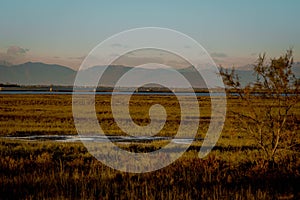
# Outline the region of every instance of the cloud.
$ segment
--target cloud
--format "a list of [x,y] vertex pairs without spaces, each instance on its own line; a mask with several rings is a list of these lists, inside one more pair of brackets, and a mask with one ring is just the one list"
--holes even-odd
[[119,43],[116,43],[109,45],[114,48],[128,48],[128,45]]
[[221,66],[227,68],[238,67],[243,66],[254,63],[256,59],[254,57],[246,56],[238,56],[240,57],[235,56],[231,57],[232,56],[229,56],[225,58],[214,58],[215,63],[218,65],[223,65]]
[[6,51],[2,52],[0,52],[0,59],[2,63],[10,63],[10,65],[13,64],[23,62],[25,58],[26,60],[26,55],[29,50],[29,49],[24,48],[17,46],[9,46]]
[[115,43],[110,46],[114,47],[121,47],[123,46],[119,43]]
[[224,53],[212,52],[214,53],[209,54],[213,57],[223,58],[228,57],[228,55]]
[[27,51],[28,53],[29,49],[27,49],[17,46],[11,46],[9,47],[8,48],[6,54],[9,56],[22,56],[26,54]]
[[109,56],[114,58],[115,57],[120,57],[122,55],[115,53],[110,54]]
[[73,59],[78,60],[82,60],[86,58],[85,54],[84,56],[73,57],[69,57],[67,58],[72,60]]

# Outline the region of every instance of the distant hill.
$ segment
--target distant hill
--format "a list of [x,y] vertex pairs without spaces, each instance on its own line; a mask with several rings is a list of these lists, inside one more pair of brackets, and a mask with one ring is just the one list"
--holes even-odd
[[300,78],[300,62],[295,62],[293,66],[293,71],[296,77]]
[[50,84],[57,85],[72,85],[76,74],[76,71],[64,66],[57,65],[53,65],[41,63],[36,63],[28,62],[23,64],[10,66],[6,66],[0,65],[0,83],[7,83],[25,85],[52,85]]
[[[24,64],[9,66],[0,65],[0,83],[6,83],[24,85],[73,85],[76,75],[77,71],[76,71],[64,66],[29,62]],[[125,73],[132,69],[132,67],[122,66],[111,66],[106,69],[103,77],[101,78],[99,82],[101,85],[110,86],[114,85],[120,78]],[[168,69],[152,69],[138,68],[139,76],[138,78],[141,80],[148,80],[149,78],[148,72],[151,72],[152,76],[155,76],[162,80],[164,79],[168,79],[172,80],[172,76],[169,76],[169,72]],[[90,85],[96,81],[97,81],[100,76],[100,72],[102,74],[105,68],[104,66],[96,66],[82,71],[82,77],[84,77],[85,82],[83,83]],[[199,74],[195,73],[196,72],[192,69],[187,68],[179,70],[184,76],[188,77],[191,83],[195,87],[205,87],[204,82]],[[173,87],[180,87],[180,83],[174,81]]]
[[[52,64],[48,64],[36,62],[29,62],[22,64],[9,66],[0,64],[0,83],[6,83],[24,85],[73,85],[77,71],[64,66]],[[110,86],[114,85],[122,75],[132,69],[132,67],[124,66],[110,66],[105,72],[100,81],[100,85]],[[205,88],[205,84],[203,80],[193,67],[190,67],[177,70],[184,76],[185,76],[194,87]],[[169,74],[168,69],[152,69],[138,68],[139,76],[139,80],[148,80],[149,78],[148,72],[162,80],[167,78],[173,80]],[[255,80],[253,73],[253,67],[249,65],[241,67],[235,69],[240,77],[242,84],[244,85]],[[104,66],[96,66],[83,71],[82,72],[83,77],[90,82],[84,82],[87,83],[92,83],[98,80],[99,74],[105,70]],[[300,78],[300,61],[294,64],[293,70],[296,76]],[[180,87],[180,84],[174,80],[174,87]]]
[[[96,66],[91,68],[90,68],[81,72],[84,79],[84,84],[91,85],[98,80],[98,77],[100,77],[100,73],[103,73],[102,77],[99,81],[100,85],[108,86],[112,86],[116,84],[119,79],[127,72],[134,68],[133,67],[123,66],[112,66],[108,67],[104,73],[104,66]],[[180,88],[182,85],[170,72],[168,69],[161,69],[163,68],[156,69],[136,68],[136,71],[130,75],[128,80],[133,80],[137,77],[139,78],[136,80],[142,80],[151,83],[151,77],[155,77],[159,80],[167,80],[172,83],[171,86]],[[197,72],[196,74],[194,69],[187,68],[185,69],[180,69],[179,72],[188,79],[192,86],[199,88],[206,88],[205,84],[201,76]],[[148,74],[151,73],[151,76]]]
[[[256,78],[254,74],[253,67],[255,66],[251,65],[244,65],[246,66],[242,66],[235,69],[236,73],[239,75],[242,85],[246,85],[248,83],[252,82],[256,80]],[[293,72],[297,78],[300,78],[300,62],[295,62],[292,68]]]

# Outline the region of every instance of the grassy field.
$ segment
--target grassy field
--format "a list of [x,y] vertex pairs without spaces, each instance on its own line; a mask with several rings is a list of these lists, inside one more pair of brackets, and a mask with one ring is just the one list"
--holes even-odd
[[[0,199],[95,199],[221,199],[300,199],[300,157],[298,149],[282,151],[274,161],[265,160],[263,154],[254,141],[236,130],[237,123],[229,112],[227,116],[224,129],[217,144],[209,155],[202,160],[197,157],[202,142],[195,142],[182,157],[170,165],[154,172],[141,174],[125,173],[109,168],[94,158],[80,142],[69,143],[50,141],[26,141],[3,138],[0,141]],[[57,134],[77,134],[72,117],[72,95],[0,95],[0,136],[13,136]],[[169,96],[133,96],[130,103],[130,110],[134,121],[141,126],[149,123],[148,111],[150,106],[159,103],[165,106],[168,115],[166,125],[158,135],[171,136],[176,134],[180,120],[179,107],[175,97]],[[110,96],[97,96],[96,101],[97,115],[102,128],[110,135],[124,135],[113,120],[110,108]],[[210,115],[210,100],[206,97],[198,97],[201,115],[197,137],[204,137],[209,123]],[[153,142],[142,144],[122,144],[122,148],[129,151],[142,152],[152,151],[164,146],[165,142]],[[228,99],[228,110],[241,110],[240,102],[236,99]],[[300,116],[299,107],[295,107],[295,113]],[[258,103],[263,106],[267,101]]]

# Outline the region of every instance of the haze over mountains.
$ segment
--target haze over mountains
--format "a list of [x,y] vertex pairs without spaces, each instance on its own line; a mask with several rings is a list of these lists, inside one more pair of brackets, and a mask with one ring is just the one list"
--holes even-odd
[[[0,83],[6,83],[22,85],[66,85],[70,86],[73,85],[76,75],[77,71],[64,66],[52,64],[38,63],[28,62],[23,64],[18,65],[6,66],[0,64]],[[114,85],[119,78],[125,73],[132,69],[132,67],[124,66],[111,66],[105,71],[105,75],[103,77],[100,81],[101,85],[110,86]],[[190,82],[194,87],[205,88],[205,84],[203,80],[199,74],[195,73],[195,69],[191,67],[178,70],[183,76],[187,77]],[[246,84],[255,80],[251,64],[237,68],[236,71],[240,77],[242,84]],[[86,80],[90,80],[92,82],[99,77],[99,73],[103,72],[104,66],[96,66],[83,71],[83,75],[86,76]],[[142,75],[139,79],[143,80],[147,79],[146,73],[150,70],[153,75],[158,77],[165,78],[169,72],[167,69],[150,69],[140,68],[139,70]],[[296,77],[300,78],[300,62],[296,62],[298,63],[294,63],[293,70],[296,76]],[[174,81],[174,87],[179,86],[174,79]]]

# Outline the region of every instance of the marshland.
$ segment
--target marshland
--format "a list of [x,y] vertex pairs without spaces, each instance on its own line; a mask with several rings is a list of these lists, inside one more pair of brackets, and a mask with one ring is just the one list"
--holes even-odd
[[[0,117],[1,136],[0,151],[0,169],[1,199],[19,198],[23,199],[48,198],[72,199],[76,198],[87,199],[186,199],[194,199],[198,198],[209,199],[294,199],[299,197],[300,170],[299,146],[287,149],[280,149],[274,158],[269,159],[254,139],[237,128],[241,122],[234,117],[234,111],[245,110],[240,99],[231,95],[227,100],[227,115],[222,133],[216,145],[206,158],[199,159],[198,153],[207,130],[210,118],[211,106],[210,97],[198,97],[199,108],[201,113],[198,131],[194,141],[185,153],[178,160],[166,167],[153,172],[139,174],[122,172],[113,169],[103,164],[92,156],[80,141],[34,140],[23,139],[18,137],[34,136],[64,135],[77,136],[72,114],[72,95],[13,95],[1,94],[0,99],[1,112]],[[176,97],[171,95],[150,95],[132,95],[130,102],[130,111],[134,122],[141,126],[149,123],[148,108],[157,103],[163,105],[167,113],[167,123],[156,137],[167,137],[163,140],[145,141],[138,142],[132,141],[116,143],[119,147],[131,152],[151,152],[165,146],[176,133],[180,117],[180,109]],[[103,130],[110,136],[127,136],[114,122],[110,107],[110,95],[96,95],[95,105],[98,119]],[[293,106],[293,112],[299,119],[300,111],[300,105]],[[268,99],[257,101],[261,108],[269,104]]]

